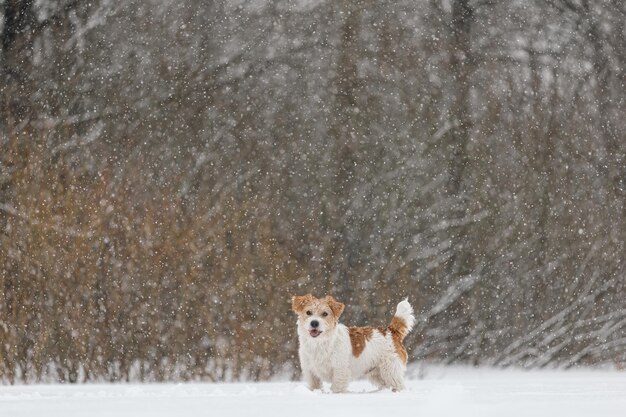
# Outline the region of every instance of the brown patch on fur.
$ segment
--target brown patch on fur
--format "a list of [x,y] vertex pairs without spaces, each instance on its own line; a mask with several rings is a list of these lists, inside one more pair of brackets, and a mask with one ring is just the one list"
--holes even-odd
[[312,294],[307,294],[303,296],[292,296],[292,310],[298,314],[300,314],[305,308],[305,307],[313,302],[315,298]]
[[393,331],[395,331],[402,335],[402,339],[400,340],[403,340],[407,333],[407,326],[404,320],[405,319],[399,318],[401,317],[394,316],[391,321],[389,328]]
[[408,356],[408,354],[399,337],[397,337],[397,333],[393,333],[392,338],[396,352],[402,361],[405,365],[407,364]]
[[325,299],[324,299],[330,308],[334,316],[337,318],[341,315],[344,310],[345,306],[344,304],[337,301],[331,296],[330,295],[326,295]]
[[359,357],[363,351],[365,347],[367,341],[371,339],[373,332],[373,327],[349,327],[349,335],[351,343],[352,349],[352,353],[354,357]]
[[393,341],[395,350],[398,355],[406,366],[408,356],[407,352],[402,343],[405,337],[408,332],[407,326],[404,320],[400,317],[394,316],[390,324],[387,329],[391,332],[392,341]]

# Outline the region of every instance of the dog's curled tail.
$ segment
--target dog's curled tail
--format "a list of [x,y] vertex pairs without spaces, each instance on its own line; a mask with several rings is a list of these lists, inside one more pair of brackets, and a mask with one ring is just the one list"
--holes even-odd
[[403,340],[413,327],[415,323],[414,311],[407,298],[406,298],[398,304],[396,310],[395,314],[389,326],[390,330],[400,335],[400,340]]

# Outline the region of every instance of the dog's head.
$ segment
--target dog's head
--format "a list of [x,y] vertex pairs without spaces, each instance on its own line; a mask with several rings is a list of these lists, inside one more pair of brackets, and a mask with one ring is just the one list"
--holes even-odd
[[319,299],[310,294],[300,296],[292,296],[292,309],[298,316],[298,326],[304,333],[306,332],[310,337],[315,338],[328,334],[336,327],[338,320],[344,309],[345,305],[337,301],[331,296],[327,295],[325,298]]

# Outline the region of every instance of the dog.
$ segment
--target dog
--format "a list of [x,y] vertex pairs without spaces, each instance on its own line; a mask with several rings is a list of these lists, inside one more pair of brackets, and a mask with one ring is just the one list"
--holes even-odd
[[322,382],[331,382],[331,392],[337,393],[345,392],[351,380],[365,376],[379,389],[390,388],[394,391],[404,390],[404,376],[407,360],[407,352],[402,342],[415,323],[413,309],[406,298],[399,303],[388,327],[348,327],[338,322],[345,306],[330,296],[319,299],[310,294],[292,297],[292,309],[298,315],[297,330],[299,341],[299,358],[304,379],[311,390],[322,389]]

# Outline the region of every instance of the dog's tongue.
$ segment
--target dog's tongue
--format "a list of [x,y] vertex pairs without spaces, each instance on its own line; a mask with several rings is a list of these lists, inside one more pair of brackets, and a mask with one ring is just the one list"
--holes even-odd
[[322,332],[316,329],[313,329],[309,331],[309,332],[312,337],[316,337],[320,335],[321,333]]

